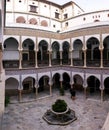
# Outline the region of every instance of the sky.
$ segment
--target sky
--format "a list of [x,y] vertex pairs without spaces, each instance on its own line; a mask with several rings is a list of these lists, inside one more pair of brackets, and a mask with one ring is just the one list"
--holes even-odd
[[78,5],[86,12],[96,11],[100,10],[109,9],[109,0],[48,0],[54,2],[61,5],[66,3],[70,1],[72,1],[76,3]]

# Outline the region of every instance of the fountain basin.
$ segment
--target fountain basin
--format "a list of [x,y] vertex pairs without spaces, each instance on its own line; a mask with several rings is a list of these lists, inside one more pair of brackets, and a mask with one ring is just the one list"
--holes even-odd
[[72,109],[68,108],[67,109],[65,112],[55,112],[51,109],[47,110],[48,111],[44,114],[43,118],[48,124],[55,125],[67,125],[76,120],[77,118],[75,115],[75,113]]

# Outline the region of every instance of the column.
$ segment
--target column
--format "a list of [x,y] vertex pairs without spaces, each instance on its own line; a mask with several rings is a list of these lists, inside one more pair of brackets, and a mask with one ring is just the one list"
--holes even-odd
[[86,67],[86,49],[83,49],[84,55],[84,67]]
[[38,41],[36,37],[35,49],[34,47],[35,55],[35,68],[38,68],[38,61],[37,58],[38,60],[37,56],[38,48],[37,41]]
[[36,98],[37,100],[38,92],[38,86],[34,87],[36,88],[36,94],[35,92]]
[[19,69],[22,69],[22,50],[19,50]]
[[73,60],[72,57],[73,59],[72,54],[72,50],[70,51],[71,61],[71,67],[73,64]]
[[101,102],[105,101],[104,100],[104,83],[103,78],[103,74],[101,74],[101,83],[100,87],[101,93]]
[[50,71],[50,77],[49,81],[50,91],[50,96],[52,96],[52,83],[53,85],[52,80],[52,71]]
[[51,49],[49,52],[49,67],[51,67]]
[[87,84],[86,77],[86,73],[84,73],[84,80],[83,85],[84,91],[85,99],[87,99]]
[[19,95],[19,102],[21,102],[22,98],[22,92],[23,88],[22,83],[22,77],[23,76],[19,75],[19,85],[18,89]]
[[100,34],[100,46],[99,44],[100,55],[101,59],[100,60],[100,68],[103,68],[103,51],[104,47],[102,41],[102,34]]
[[60,65],[62,65],[62,51],[60,51]]
[[22,46],[21,37],[20,35],[19,42],[19,49],[18,47],[19,53],[19,69],[22,69],[22,49],[23,51]]
[[49,84],[50,88],[50,96],[52,96],[52,86],[53,85]]
[[72,43],[72,39],[70,37],[70,51],[69,49],[71,61],[70,65],[71,67],[73,62],[72,59],[73,58],[72,55],[73,46]]
[[37,55],[37,50],[35,50],[35,68],[38,68],[38,64]]
[[20,89],[18,90],[19,94],[19,99],[18,99],[20,103],[22,99],[22,90]]
[[36,77],[35,84],[36,91],[35,94],[37,100],[38,92],[38,86],[39,88],[38,79],[38,73],[36,73]]
[[85,36],[83,36],[83,48],[82,49],[84,53],[84,67],[86,67],[86,59],[87,59],[86,55],[87,49],[85,41]]
[[103,48],[99,48],[101,56],[100,63],[100,68],[103,68]]
[[101,102],[105,101],[104,100],[104,89],[101,89]]

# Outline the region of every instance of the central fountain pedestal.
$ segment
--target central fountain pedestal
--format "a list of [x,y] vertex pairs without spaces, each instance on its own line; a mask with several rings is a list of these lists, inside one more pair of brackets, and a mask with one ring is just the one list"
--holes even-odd
[[[75,112],[66,105],[68,107],[64,110],[66,111],[59,112],[61,111],[57,112],[52,109],[52,108],[46,111],[46,112],[43,117],[44,120],[48,123],[54,125],[67,125],[72,122],[76,120],[77,119],[75,115]],[[61,109],[63,107],[61,103]],[[59,100],[58,100],[59,102],[61,101]],[[59,109],[60,111],[60,106]],[[59,103],[58,104],[59,106]]]

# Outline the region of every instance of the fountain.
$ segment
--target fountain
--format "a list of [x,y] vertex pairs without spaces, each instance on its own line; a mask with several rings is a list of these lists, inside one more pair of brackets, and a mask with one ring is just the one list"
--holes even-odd
[[51,109],[47,110],[45,114],[43,115],[43,119],[48,123],[54,125],[67,125],[76,120],[77,119],[75,115],[75,112],[71,109],[70,109],[65,101],[60,99],[57,99],[55,103],[52,105]]

